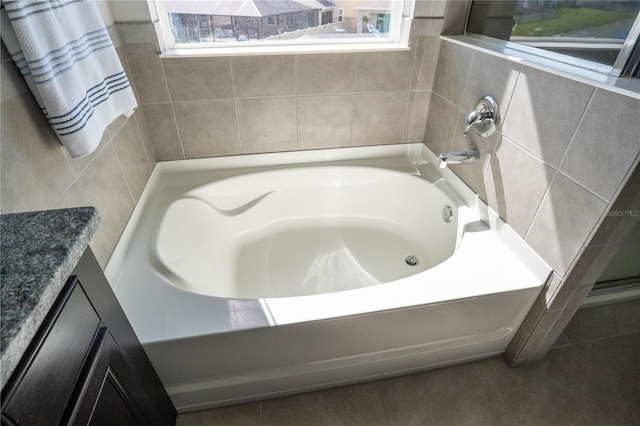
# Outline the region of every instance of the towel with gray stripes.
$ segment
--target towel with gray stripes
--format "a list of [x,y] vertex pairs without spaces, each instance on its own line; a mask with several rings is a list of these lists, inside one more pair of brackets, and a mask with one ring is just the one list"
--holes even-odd
[[21,72],[46,118],[62,143],[73,158],[85,157],[97,148],[107,126],[121,114],[130,115],[137,106],[134,95],[112,42],[94,1],[76,0],[1,0],[0,5],[1,24],[0,35],[7,49]]

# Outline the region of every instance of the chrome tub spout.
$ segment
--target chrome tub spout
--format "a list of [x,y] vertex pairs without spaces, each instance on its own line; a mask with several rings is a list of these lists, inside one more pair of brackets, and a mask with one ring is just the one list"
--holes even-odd
[[469,149],[471,150],[449,152],[440,154],[439,157],[440,161],[439,166],[441,168],[445,168],[449,164],[464,164],[475,163],[479,161],[479,153],[477,149]]

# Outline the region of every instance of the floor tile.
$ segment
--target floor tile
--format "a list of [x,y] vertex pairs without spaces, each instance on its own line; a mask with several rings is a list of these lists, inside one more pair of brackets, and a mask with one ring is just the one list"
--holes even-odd
[[478,362],[421,373],[378,382],[384,405],[391,425],[485,425],[504,425],[515,424],[515,420],[509,412],[502,396],[492,388],[485,367],[493,368],[494,360],[484,362]]
[[176,426],[257,426],[261,425],[261,402],[255,402],[220,408],[190,412],[178,415]]
[[296,425],[314,426],[363,425],[369,426],[389,424],[386,417],[377,388],[374,384],[360,384],[362,385],[349,386],[263,401],[263,425],[275,425],[279,426]]
[[634,333],[640,333],[640,316],[639,301],[632,301],[586,308],[578,310],[563,332],[571,342],[575,344],[585,341],[594,340]]

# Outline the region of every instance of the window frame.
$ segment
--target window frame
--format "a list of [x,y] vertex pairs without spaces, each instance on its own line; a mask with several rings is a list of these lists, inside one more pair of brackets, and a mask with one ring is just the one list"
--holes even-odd
[[[552,51],[541,47],[534,47],[536,43],[541,44],[552,39],[540,39],[525,37],[515,37],[509,40],[505,40],[473,32],[468,30],[470,19],[468,20],[465,34],[485,45],[491,45],[495,48],[507,50],[511,53],[542,64],[565,71],[573,68],[578,75],[594,73],[603,74],[608,77],[622,77],[631,75],[630,70],[637,69],[638,65],[629,62],[633,60],[637,61],[638,51],[640,47],[640,10],[635,19],[613,65],[604,64],[599,62]],[[560,44],[569,42],[567,38],[558,38],[556,42]],[[595,40],[590,42],[596,45],[600,42]],[[475,0],[471,1],[470,11],[473,6]],[[590,38],[584,41],[589,42]]]
[[415,0],[391,0],[392,15],[388,37],[375,36],[364,38],[349,37],[326,40],[295,39],[272,41],[257,41],[222,43],[192,43],[184,44],[176,43],[171,28],[164,0],[148,0],[150,9],[157,19],[154,23],[160,47],[160,57],[240,56],[287,54],[323,53],[342,52],[379,51],[397,51],[409,49],[409,38],[413,17],[408,15],[413,15]]

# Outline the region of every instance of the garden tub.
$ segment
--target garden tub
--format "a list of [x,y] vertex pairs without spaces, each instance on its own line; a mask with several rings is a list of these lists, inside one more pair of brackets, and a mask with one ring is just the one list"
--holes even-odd
[[158,163],[136,209],[105,271],[145,350],[179,411],[195,410],[396,375],[495,355],[504,351],[551,273],[549,267],[503,222],[449,170],[439,168],[436,156],[420,143],[388,146],[242,156]]

